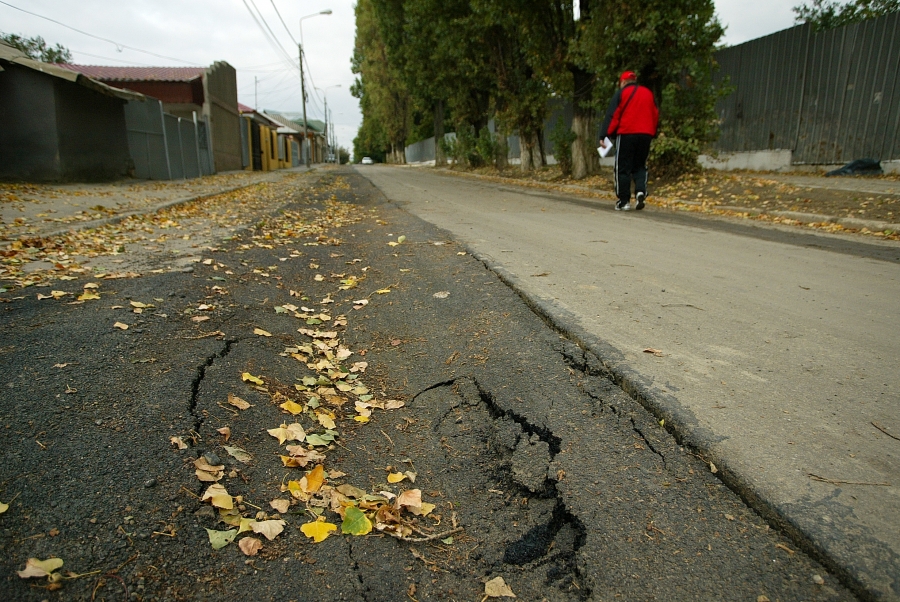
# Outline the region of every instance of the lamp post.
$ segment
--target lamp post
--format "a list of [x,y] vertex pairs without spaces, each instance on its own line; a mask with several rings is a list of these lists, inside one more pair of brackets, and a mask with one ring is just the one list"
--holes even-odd
[[325,111],[325,127],[326,129],[325,134],[327,143],[332,147],[334,153],[334,145],[330,142],[329,134],[333,128],[329,129],[328,124],[327,89],[341,87],[341,84],[336,84],[334,85],[325,87],[324,89],[316,87],[315,89],[320,91],[323,95],[324,99]]
[[[332,9],[327,9],[316,13],[305,16],[299,20],[300,40],[300,44],[298,45],[300,65],[301,85],[302,102],[303,108],[304,130],[304,143],[308,143],[308,128],[306,108],[306,104],[305,81],[303,67],[303,49],[302,20],[321,15],[332,15]],[[311,153],[311,149],[306,155],[306,167],[309,168],[311,163],[310,155]]]

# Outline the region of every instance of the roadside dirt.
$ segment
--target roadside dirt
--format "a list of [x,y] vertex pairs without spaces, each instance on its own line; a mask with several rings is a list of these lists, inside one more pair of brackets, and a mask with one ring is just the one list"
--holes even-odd
[[[837,578],[768,525],[719,481],[708,462],[680,445],[661,423],[613,384],[601,361],[548,328],[499,278],[443,233],[391,205],[367,181],[349,170],[260,188],[253,195],[208,199],[174,214],[171,209],[113,232],[85,232],[100,239],[91,258],[43,240],[6,259],[17,259],[9,290],[0,292],[0,358],[5,368],[0,387],[0,500],[10,506],[0,516],[0,598],[19,600],[182,600],[211,599],[344,600],[483,600],[490,581],[501,578],[521,600],[688,599],[853,600]],[[59,271],[73,279],[21,281],[41,273],[27,268],[63,251],[70,257]],[[64,560],[54,579],[18,577],[29,558]],[[301,424],[305,435],[297,441],[278,441],[279,425]],[[226,489],[213,500],[203,499],[215,483]],[[253,556],[243,551],[253,538],[262,546]]]
[[[783,215],[775,212],[793,212],[839,218],[849,218],[894,224],[900,223],[900,194],[882,194],[823,187],[828,184],[827,180],[819,186],[804,186],[785,182],[781,175],[752,172],[721,172],[706,170],[700,173],[686,175],[676,181],[650,181],[648,204],[676,210],[697,211],[748,219],[757,219],[789,225],[801,225],[800,216]],[[571,187],[577,187],[602,198],[614,200],[614,183],[612,169],[603,167],[600,174],[579,180],[563,177],[555,165],[527,174],[512,167],[499,173],[496,169],[478,169],[471,173],[514,182],[552,188],[567,187],[567,192],[578,192]],[[900,239],[899,228],[869,230],[862,225],[840,225],[813,218],[805,226],[827,231],[852,233],[857,232],[894,240]],[[896,176],[887,175],[861,178],[841,178],[843,184],[851,180],[897,183],[900,191],[900,180]]]

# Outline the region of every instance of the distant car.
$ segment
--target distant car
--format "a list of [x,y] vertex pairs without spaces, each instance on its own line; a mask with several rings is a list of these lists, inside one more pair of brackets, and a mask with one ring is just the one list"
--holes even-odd
[[366,165],[371,165],[375,162],[369,157],[367,156],[362,158],[361,163],[361,164]]

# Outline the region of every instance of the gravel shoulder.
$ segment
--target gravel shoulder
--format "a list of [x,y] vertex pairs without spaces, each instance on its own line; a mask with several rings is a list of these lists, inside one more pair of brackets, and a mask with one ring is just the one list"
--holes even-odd
[[[839,580],[745,506],[712,472],[707,462],[679,444],[649,413],[617,387],[599,360],[550,328],[492,272],[444,233],[402,211],[349,169],[279,183],[260,193],[263,201],[230,218],[228,237],[193,213],[170,219],[172,235],[161,241],[135,240],[139,228],[120,232],[125,250],[92,261],[122,260],[117,278],[74,272],[73,279],[0,292],[3,380],[0,384],[0,500],[10,506],[0,517],[0,594],[15,600],[163,599],[481,600],[488,580],[501,577],[521,600],[609,599],[855,600]],[[222,462],[222,483],[244,519],[285,521],[284,531],[272,539],[242,532],[234,542],[214,551],[207,530],[227,532],[222,513],[200,499],[210,486],[195,474],[200,459]],[[336,509],[415,491],[433,507],[425,516],[380,506],[383,529],[359,536],[344,533]],[[334,441],[309,445],[326,458],[297,469],[284,466],[285,448],[267,431],[295,421],[309,434],[336,432]],[[30,557],[64,559],[62,588],[49,591],[47,579],[20,579],[16,574]],[[292,481],[309,480],[317,463],[325,468],[324,488],[300,497],[282,489]],[[320,513],[338,530],[318,544],[300,530]],[[341,501],[333,492],[346,484],[376,497]],[[263,544],[256,556],[244,555],[237,544],[250,536]],[[232,457],[225,445],[242,448],[251,458]],[[288,400],[304,407],[296,416],[283,408]],[[251,404],[245,410],[229,402],[229,393]],[[290,503],[283,512],[269,504],[276,498]],[[378,402],[403,402],[383,411]],[[76,298],[96,290],[100,299]],[[341,347],[353,355],[336,359]]]

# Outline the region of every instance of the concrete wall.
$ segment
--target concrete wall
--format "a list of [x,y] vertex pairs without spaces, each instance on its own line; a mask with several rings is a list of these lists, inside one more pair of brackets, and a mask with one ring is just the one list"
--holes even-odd
[[243,168],[241,145],[240,114],[238,110],[236,72],[228,63],[219,61],[213,64],[207,71],[203,79],[205,101],[203,111],[210,122],[214,161],[216,171],[239,170]]
[[90,181],[109,180],[127,175],[131,164],[125,130],[124,101],[95,92],[79,85],[5,62],[0,77],[0,178],[28,181]]
[[792,151],[788,149],[777,149],[768,151],[726,152],[721,152],[714,155],[700,155],[699,162],[704,168],[713,169],[724,171],[741,170],[766,171],[789,171],[792,167]]

